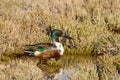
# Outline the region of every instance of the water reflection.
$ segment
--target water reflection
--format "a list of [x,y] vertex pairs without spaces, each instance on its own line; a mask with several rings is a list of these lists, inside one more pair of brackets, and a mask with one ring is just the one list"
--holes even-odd
[[90,63],[92,59],[90,55],[83,55],[85,56],[81,55],[75,55],[77,56],[73,55],[64,55],[61,59],[57,61],[53,59],[49,61],[45,61],[40,59],[38,63],[37,62],[37,66],[42,70],[43,77],[43,80],[72,80],[74,79],[79,80],[80,78],[79,74],[81,73],[79,72],[83,72],[84,75],[85,72],[84,71],[86,70],[88,65],[90,65],[87,63]]
[[55,74],[59,73],[60,70],[62,66],[61,62],[59,60],[57,61],[54,59],[52,59],[48,61],[43,60],[39,59],[39,62],[37,63],[38,69],[39,67],[42,71],[43,75],[43,79],[46,80],[52,80],[55,76]]

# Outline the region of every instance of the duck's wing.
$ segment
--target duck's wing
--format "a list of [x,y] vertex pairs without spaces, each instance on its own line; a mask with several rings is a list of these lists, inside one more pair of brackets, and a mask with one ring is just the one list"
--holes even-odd
[[48,50],[55,49],[56,48],[54,44],[48,43],[37,43],[39,44],[30,45],[26,45],[27,49],[34,51],[38,51],[42,52]]
[[29,47],[39,47],[44,46],[42,47],[47,47],[56,46],[54,44],[50,43],[36,43],[38,44],[28,45],[25,46]]

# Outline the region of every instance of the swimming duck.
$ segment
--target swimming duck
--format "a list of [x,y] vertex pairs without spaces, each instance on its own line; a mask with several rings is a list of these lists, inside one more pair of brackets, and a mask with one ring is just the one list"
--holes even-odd
[[73,38],[63,33],[61,30],[57,29],[53,29],[51,32],[51,37],[53,41],[53,44],[47,43],[42,43],[34,45],[29,45],[28,47],[30,48],[26,50],[23,52],[31,55],[32,55],[41,59],[48,60],[52,58],[57,59],[55,60],[61,59],[59,58],[63,55],[64,51],[64,48],[62,44],[62,43],[59,42],[59,37],[62,37],[67,39],[72,40]]

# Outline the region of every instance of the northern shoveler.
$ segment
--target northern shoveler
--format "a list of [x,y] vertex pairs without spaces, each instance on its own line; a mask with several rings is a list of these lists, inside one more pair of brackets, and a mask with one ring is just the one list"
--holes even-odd
[[43,43],[35,45],[33,45],[29,46],[29,49],[24,51],[26,53],[30,53],[28,54],[33,55],[41,59],[49,60],[49,59],[53,58],[57,60],[60,59],[60,58],[63,54],[64,53],[64,49],[63,45],[59,42],[59,37],[62,37],[67,39],[72,40],[73,38],[65,34],[60,30],[59,29],[55,29],[51,31],[51,38],[53,39],[53,43],[55,44]]

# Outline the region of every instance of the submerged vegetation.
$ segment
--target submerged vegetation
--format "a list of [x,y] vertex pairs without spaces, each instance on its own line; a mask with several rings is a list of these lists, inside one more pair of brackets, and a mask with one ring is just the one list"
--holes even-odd
[[[119,8],[120,3],[119,0],[65,0],[64,1],[60,0],[0,0],[0,63],[2,63],[5,61],[9,61],[13,58],[10,57],[13,55],[19,54],[23,54],[23,51],[25,47],[25,45],[27,45],[45,42],[52,42],[51,38],[49,36],[49,26],[53,29],[57,28],[62,30],[66,33],[74,37],[74,41],[68,41],[61,39],[61,42],[66,45],[65,46],[65,55],[93,55],[93,57],[96,61],[94,63],[97,67],[98,68],[98,72],[99,80],[117,80],[116,78],[112,79],[113,73],[114,75],[116,69],[120,69],[120,16],[120,6]],[[90,79],[93,80],[98,80],[98,78],[96,79]],[[86,78],[84,79],[82,80],[86,80]]]

